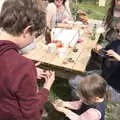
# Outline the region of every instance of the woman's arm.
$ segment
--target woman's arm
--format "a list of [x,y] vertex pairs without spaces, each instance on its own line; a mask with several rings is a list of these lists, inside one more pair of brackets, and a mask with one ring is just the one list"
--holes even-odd
[[[52,20],[54,15],[56,14],[56,7],[54,3],[49,3],[46,9],[46,21],[47,27],[51,28],[51,23],[53,20]],[[55,22],[56,21],[54,21],[54,22]]]
[[113,57],[118,61],[120,61],[120,55],[116,53],[116,52],[111,49],[109,50],[108,50],[106,55]]

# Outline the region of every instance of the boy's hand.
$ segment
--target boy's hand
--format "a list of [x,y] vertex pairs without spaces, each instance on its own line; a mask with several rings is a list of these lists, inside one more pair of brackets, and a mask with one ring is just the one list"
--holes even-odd
[[113,57],[117,60],[120,61],[120,55],[116,53],[116,52],[111,49],[105,52],[107,52],[106,56],[107,55]]
[[48,89],[49,91],[51,87],[54,82],[55,78],[55,72],[51,71],[46,71],[46,75],[45,79],[44,88]]
[[42,63],[40,61],[36,63],[35,64],[36,67],[40,65]]
[[37,67],[36,66],[37,75],[37,79],[42,79],[42,78],[46,79],[47,75],[45,71],[44,70]]

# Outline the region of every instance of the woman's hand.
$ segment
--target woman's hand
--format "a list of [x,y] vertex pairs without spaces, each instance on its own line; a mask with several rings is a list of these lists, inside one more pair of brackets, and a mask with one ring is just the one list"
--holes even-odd
[[94,47],[96,48],[93,48],[94,52],[98,53],[99,50],[103,48],[102,47],[100,44],[98,44]]
[[58,111],[63,113],[69,118],[72,120],[74,119],[78,119],[79,117],[80,116],[70,110],[66,108],[57,106],[56,104],[53,104],[54,108]]
[[113,57],[117,60],[120,61],[120,55],[116,53],[116,52],[111,49],[105,52],[107,52],[106,56],[107,55]]

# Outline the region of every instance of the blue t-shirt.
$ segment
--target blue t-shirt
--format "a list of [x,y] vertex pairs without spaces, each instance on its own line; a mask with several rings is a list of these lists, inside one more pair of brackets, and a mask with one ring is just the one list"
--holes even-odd
[[104,120],[105,112],[105,106],[104,101],[96,104],[94,104],[88,105],[83,103],[80,109],[75,111],[73,111],[79,115],[83,113],[89,109],[92,108],[97,109],[101,114],[101,119],[99,120]]

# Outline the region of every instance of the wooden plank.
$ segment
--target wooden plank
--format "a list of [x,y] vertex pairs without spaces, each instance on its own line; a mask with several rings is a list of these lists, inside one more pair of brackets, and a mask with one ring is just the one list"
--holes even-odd
[[34,60],[44,62],[51,63],[51,62],[56,56],[56,54],[52,53],[51,53],[48,51],[46,45],[45,47],[44,37],[43,35],[41,39],[41,37],[37,39],[36,43],[37,41],[37,45],[36,48],[27,53],[24,54],[25,57],[26,55],[26,57],[31,59]]
[[96,40],[89,40],[91,39],[87,40],[84,44],[83,42],[83,46],[82,51],[80,55],[76,61],[76,62],[73,68],[74,69],[77,71],[78,71],[82,70],[80,71],[84,72],[88,63],[89,59],[91,55],[91,51],[93,47],[94,48],[99,38],[99,34],[96,34]]
[[[69,55],[67,57],[64,62],[67,64],[62,65],[66,68],[73,69],[74,65],[76,62],[76,61],[81,53],[82,52],[82,48],[81,43],[80,45],[79,43],[75,45],[77,46],[73,49],[71,49],[71,51]],[[77,50],[75,53],[74,50]]]

